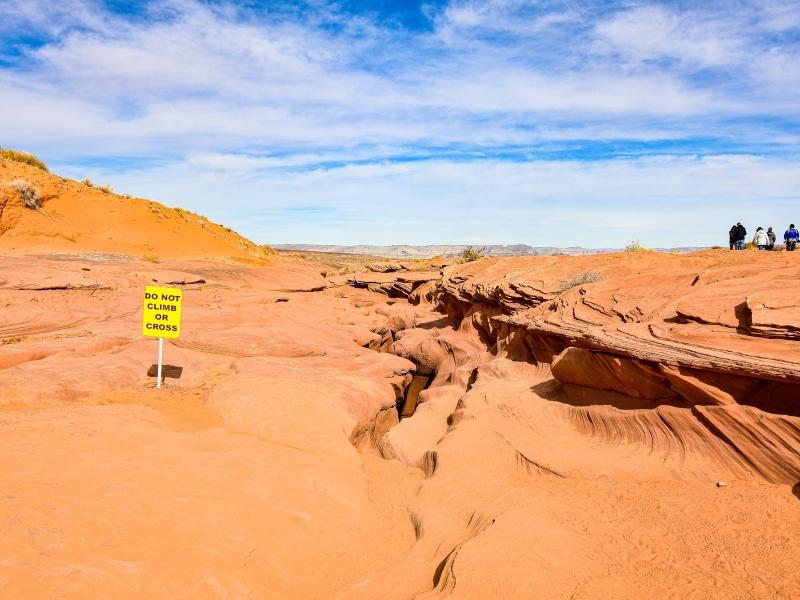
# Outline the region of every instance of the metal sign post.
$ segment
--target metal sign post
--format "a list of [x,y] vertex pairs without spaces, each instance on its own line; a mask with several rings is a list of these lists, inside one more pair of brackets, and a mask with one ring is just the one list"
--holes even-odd
[[163,344],[164,338],[159,336],[158,362],[157,367],[157,388],[161,388],[162,376],[163,349]]

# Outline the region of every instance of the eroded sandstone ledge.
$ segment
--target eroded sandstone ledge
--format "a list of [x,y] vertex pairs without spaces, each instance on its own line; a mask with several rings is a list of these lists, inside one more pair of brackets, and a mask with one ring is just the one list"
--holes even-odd
[[[790,291],[800,278],[800,263],[789,253],[765,256],[710,251],[687,256],[622,254],[581,257],[487,258],[468,264],[445,267],[440,280],[417,285],[410,295],[411,303],[431,304],[447,316],[454,330],[472,337],[406,332],[392,350],[437,374],[438,385],[458,385],[464,390],[470,373],[482,362],[481,352],[544,366],[560,386],[553,398],[572,406],[576,423],[588,432],[636,442],[653,436],[666,438],[665,445],[687,446],[686,437],[699,436],[726,460],[744,465],[771,481],[792,483],[800,478],[800,345],[796,339],[800,320],[800,297]],[[586,272],[601,281],[567,287]]]

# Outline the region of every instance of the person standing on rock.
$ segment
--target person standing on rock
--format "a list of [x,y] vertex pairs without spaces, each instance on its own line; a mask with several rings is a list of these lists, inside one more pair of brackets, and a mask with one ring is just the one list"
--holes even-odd
[[776,235],[774,232],[772,227],[768,227],[767,234],[768,239],[767,250],[769,251],[773,251],[776,240]]
[[762,251],[766,250],[769,242],[769,239],[766,232],[764,231],[762,227],[758,227],[754,236],[753,240],[753,244],[758,247],[758,251]]
[[800,232],[796,229],[794,224],[790,224],[789,229],[785,232],[784,237],[785,242],[787,251],[794,251],[800,238]]
[[735,250],[736,232],[737,226],[734,224],[729,231],[729,249],[731,250]]
[[745,241],[747,232],[744,226],[740,222],[735,225],[734,241],[736,250],[745,250]]

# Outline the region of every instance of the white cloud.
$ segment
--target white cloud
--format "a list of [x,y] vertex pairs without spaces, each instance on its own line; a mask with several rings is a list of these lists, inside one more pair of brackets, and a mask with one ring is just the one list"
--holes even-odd
[[768,31],[777,32],[786,32],[792,30],[800,30],[800,1],[796,0],[774,0],[771,2],[760,3],[757,18],[758,26]]
[[716,13],[711,17],[703,13],[681,13],[658,6],[638,6],[599,23],[596,28],[597,36],[595,48],[599,53],[604,51],[621,56],[624,60],[636,65],[645,61],[660,59],[676,59],[688,63],[694,67],[718,67],[740,62],[744,51],[743,40],[736,35],[738,24],[724,15]]
[[60,0],[56,2],[44,2],[40,0],[4,0],[0,5],[0,32],[30,35],[46,31],[49,35],[59,35],[69,29],[77,27],[101,30],[106,28],[107,18],[105,14],[98,9],[98,3],[90,0]]
[[207,168],[207,163],[194,161],[127,174],[93,172],[92,179],[110,182],[115,189],[142,195],[146,192],[217,219],[262,242],[377,243],[529,243],[533,245],[620,247],[635,237],[651,246],[708,245],[723,243],[730,221],[780,228],[799,217],[794,213],[800,199],[800,163],[796,160],[740,156],[687,157],[661,156],[633,160],[509,162],[493,161],[469,162],[434,161],[361,165],[298,172],[246,171]]
[[582,18],[580,13],[567,3],[553,10],[540,9],[536,2],[520,0],[456,0],[446,5],[435,17],[436,36],[449,44],[460,45],[464,38],[469,37],[471,33],[480,33],[471,30],[482,30],[490,32],[501,32],[507,35],[528,36],[541,33],[550,28],[578,21]]
[[800,2],[743,3],[726,10],[714,4],[687,11],[656,6],[640,5],[618,13],[608,19],[599,21],[595,27],[596,37],[591,46],[595,55],[618,60],[621,68],[628,72],[666,68],[685,79],[698,75],[701,86],[709,69],[726,74],[722,84],[717,84],[721,92],[739,97],[742,110],[752,109],[795,114],[800,95],[797,91],[800,80],[800,49],[796,40],[777,41],[773,35],[800,28]]
[[[248,146],[261,139],[263,145],[320,143],[326,145],[361,143],[521,143],[535,141],[520,134],[519,123],[549,124],[553,115],[568,113],[577,118],[630,115],[682,116],[743,111],[740,100],[696,85],[663,71],[622,74],[603,64],[586,63],[559,73],[514,60],[503,43],[489,48],[468,36],[464,44],[474,43],[475,50],[451,54],[442,46],[429,54],[423,35],[419,53],[382,46],[386,33],[376,28],[360,28],[357,38],[344,37],[297,23],[243,20],[237,11],[221,11],[188,1],[181,3],[176,16],[167,21],[121,22],[120,17],[96,16],[102,28],[72,31],[30,54],[35,68],[7,71],[2,78],[9,106],[27,106],[27,100],[51,106],[27,117],[19,110],[6,115],[10,134],[52,138],[54,131],[97,140],[99,148],[119,146],[113,138],[134,144],[149,137],[161,145],[170,137],[179,151],[185,139],[192,145],[210,139],[229,148]],[[513,24],[513,15],[524,3],[493,2],[479,9],[486,20],[502,15]],[[554,28],[569,20],[560,13],[546,13],[525,22],[545,22]],[[375,71],[362,66],[370,56],[381,55],[393,68]],[[444,11],[450,24],[459,12],[479,10],[471,5]],[[83,117],[63,119],[79,107]]]

